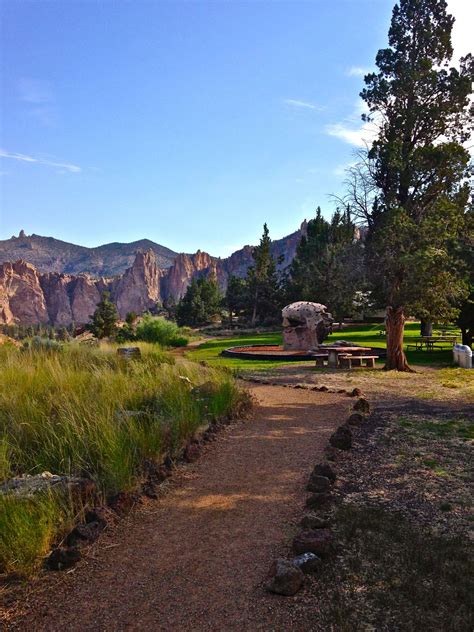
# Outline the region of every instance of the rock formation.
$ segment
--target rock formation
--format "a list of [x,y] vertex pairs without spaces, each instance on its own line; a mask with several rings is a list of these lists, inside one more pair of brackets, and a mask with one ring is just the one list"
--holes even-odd
[[0,265],[0,318],[2,322],[7,323],[18,321],[26,324],[45,323],[50,322],[44,295],[40,283],[40,278],[34,266],[22,260],[12,263],[8,262]]
[[[253,262],[251,246],[246,246],[224,259],[217,258],[199,250],[194,254],[177,254],[147,239],[129,244],[109,244],[95,248],[86,248],[47,237],[26,234],[21,230],[18,236],[0,242],[0,260],[18,260],[0,265],[0,324],[20,323],[25,324],[49,323],[60,327],[74,322],[80,324],[88,322],[104,290],[109,290],[122,318],[129,312],[141,313],[169,297],[180,300],[193,278],[215,276],[222,290],[226,288],[229,275],[243,277]],[[307,229],[304,222],[298,231],[282,239],[272,242],[272,253],[280,268],[286,267],[293,258],[300,239]]]
[[298,301],[287,306],[282,310],[283,326],[283,335],[284,349],[299,350],[305,351],[317,348],[328,334],[333,320],[331,314],[327,312],[327,308],[322,304],[304,301]]
[[206,253],[199,250],[193,255],[179,254],[172,265],[167,272],[163,280],[163,296],[166,298],[170,296],[178,300],[185,294],[186,290],[192,279],[203,275],[208,276],[212,274],[217,274],[217,260]]
[[113,288],[112,294],[120,316],[123,320],[128,312],[134,312],[139,314],[155,306],[160,300],[160,280],[164,271],[158,269],[155,253],[151,249],[144,253],[137,253],[134,263],[118,280]]

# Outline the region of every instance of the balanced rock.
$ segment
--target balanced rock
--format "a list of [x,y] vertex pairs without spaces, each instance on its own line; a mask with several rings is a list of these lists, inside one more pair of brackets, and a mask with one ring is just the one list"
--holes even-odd
[[330,529],[317,529],[315,530],[307,530],[303,531],[294,538],[293,543],[293,551],[298,555],[309,552],[322,557],[327,556],[331,551],[333,547],[333,538]]
[[304,572],[292,561],[280,558],[273,563],[270,573],[270,579],[266,586],[267,590],[274,593],[282,595],[289,596],[296,594],[304,584]]
[[332,434],[329,440],[330,445],[337,449],[344,450],[349,450],[352,446],[352,434],[350,430],[347,426],[343,425],[338,427],[336,431]]

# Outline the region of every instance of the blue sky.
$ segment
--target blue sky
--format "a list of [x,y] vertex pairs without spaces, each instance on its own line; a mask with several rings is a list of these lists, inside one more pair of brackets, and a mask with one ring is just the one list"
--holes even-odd
[[[244,244],[257,242],[265,220],[273,238],[290,233],[320,204],[327,215],[334,209],[328,195],[341,192],[344,166],[353,161],[353,153],[366,131],[361,128],[359,95],[364,70],[371,68],[377,49],[385,45],[393,0],[315,0],[311,1],[207,2],[37,1],[3,0],[1,7],[2,112],[0,134],[0,238],[7,238],[21,229],[91,246],[113,241],[130,241],[146,237],[179,251],[204,250],[223,257]],[[466,52],[473,12],[466,0],[450,0],[450,9],[460,18],[456,33],[457,52]]]

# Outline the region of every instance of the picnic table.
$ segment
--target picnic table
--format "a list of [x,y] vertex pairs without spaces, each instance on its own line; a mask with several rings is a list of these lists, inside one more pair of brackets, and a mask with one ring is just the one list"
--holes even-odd
[[351,353],[371,351],[371,348],[356,346],[351,347],[349,346],[323,346],[325,347],[320,347],[320,350],[328,351],[328,367],[333,368],[337,368],[340,366],[339,357],[340,355],[353,354]]
[[413,338],[411,343],[407,344],[407,350],[412,347],[416,350],[423,350],[424,347],[428,351],[434,351],[435,348],[442,349],[442,343],[449,343],[453,345],[457,343],[457,336],[443,336],[435,335],[433,336],[422,336],[415,338]]

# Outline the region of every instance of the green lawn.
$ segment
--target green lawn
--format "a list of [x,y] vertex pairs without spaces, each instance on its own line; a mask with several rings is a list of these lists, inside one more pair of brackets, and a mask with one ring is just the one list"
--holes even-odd
[[[191,351],[187,354],[190,359],[207,362],[213,365],[224,366],[238,371],[271,369],[288,361],[260,360],[252,360],[222,357],[220,353],[228,347],[243,345],[264,344],[282,344],[281,332],[267,332],[262,334],[244,335],[236,335],[232,337],[212,340],[201,345],[195,350]],[[333,333],[326,342],[342,339],[354,342],[362,346],[385,348],[385,337],[378,335],[383,325],[379,324],[371,325],[355,325]],[[435,366],[449,366],[452,362],[452,351],[449,345],[445,343],[445,350],[429,352],[411,350],[407,352],[408,362],[414,365]],[[407,323],[405,330],[405,344],[420,335],[420,323]],[[458,330],[452,330],[456,333],[460,336]]]

